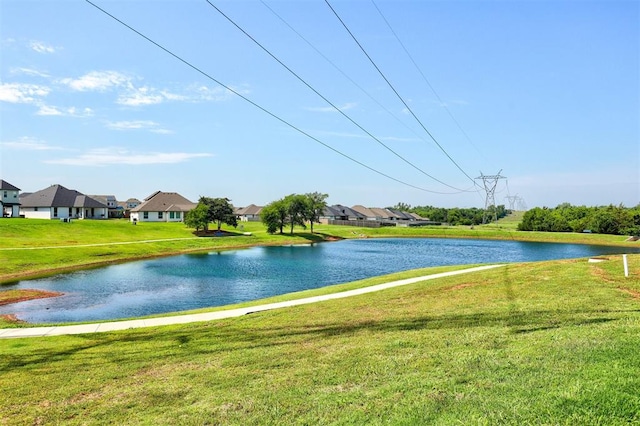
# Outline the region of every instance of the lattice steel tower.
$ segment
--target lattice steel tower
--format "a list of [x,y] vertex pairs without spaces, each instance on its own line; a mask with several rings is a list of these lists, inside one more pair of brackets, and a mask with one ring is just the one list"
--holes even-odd
[[494,219],[497,222],[497,209],[495,203],[495,191],[497,184],[500,179],[506,179],[506,177],[500,175],[501,170],[495,175],[483,175],[482,171],[480,176],[475,179],[478,180],[482,180],[486,194],[485,207],[483,215],[483,224],[487,223],[486,222],[489,205],[494,207],[493,211]]

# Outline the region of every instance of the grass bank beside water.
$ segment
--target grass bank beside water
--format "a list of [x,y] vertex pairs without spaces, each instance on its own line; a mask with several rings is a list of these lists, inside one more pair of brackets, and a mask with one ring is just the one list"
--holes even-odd
[[92,221],[88,220],[65,223],[58,221],[19,219],[0,220],[0,284],[23,278],[29,278],[119,262],[191,252],[231,249],[261,245],[276,245],[297,244],[345,238],[396,237],[474,238],[612,245],[639,247],[640,243],[625,242],[626,237],[606,235],[561,233],[517,232],[518,216],[504,218],[496,224],[472,227],[446,227],[440,226],[413,228],[390,227],[370,228],[318,225],[314,226],[315,234],[297,227],[294,234],[273,235],[267,234],[262,224],[253,222],[243,223],[237,228],[225,228],[229,234],[223,237],[194,237],[192,229],[187,228],[181,223],[140,223],[135,226],[124,220]]
[[[584,259],[514,264],[493,270],[418,283],[360,296],[254,314],[227,320],[97,334],[9,340],[0,340],[0,424],[22,425],[43,424],[431,424],[635,424],[640,422],[640,304],[640,255],[629,256],[631,276],[625,279],[619,255],[599,263],[589,263]],[[380,283],[380,277],[361,281],[358,286]],[[402,273],[383,278],[387,281],[407,275]]]

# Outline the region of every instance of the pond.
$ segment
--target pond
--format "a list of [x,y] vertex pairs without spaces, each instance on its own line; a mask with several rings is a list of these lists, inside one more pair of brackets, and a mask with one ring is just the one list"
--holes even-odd
[[601,246],[482,240],[415,238],[395,238],[391,239],[363,239],[305,245],[265,247],[185,255],[126,263],[96,269],[86,270],[40,279],[22,281],[2,287],[2,290],[32,288],[65,293],[61,296],[0,306],[0,314],[15,314],[19,319],[30,322],[71,322],[115,319],[226,305],[366,278],[405,270],[434,266],[535,261],[572,258],[579,258],[622,253],[640,253],[640,249]]

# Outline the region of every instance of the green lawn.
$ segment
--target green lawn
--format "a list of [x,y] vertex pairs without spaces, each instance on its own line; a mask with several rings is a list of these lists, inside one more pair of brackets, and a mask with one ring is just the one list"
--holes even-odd
[[[640,423],[640,255],[629,256],[632,277],[624,278],[619,255],[601,263],[588,263],[585,259],[518,264],[479,273],[428,281],[356,297],[254,314],[229,320],[99,334],[11,340],[0,340],[0,424],[356,424],[530,424],[603,425]],[[357,285],[378,283],[379,277]]]

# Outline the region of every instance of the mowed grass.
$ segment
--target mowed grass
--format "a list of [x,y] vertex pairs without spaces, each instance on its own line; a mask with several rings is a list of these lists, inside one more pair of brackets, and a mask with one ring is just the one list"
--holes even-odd
[[[20,278],[64,272],[70,270],[152,257],[172,255],[182,253],[245,247],[260,245],[305,243],[322,240],[322,236],[302,232],[292,235],[270,235],[266,233],[263,225],[259,223],[251,223],[243,224],[237,228],[225,227],[230,236],[222,237],[196,237],[193,232],[182,223],[140,223],[135,226],[125,220],[113,220],[103,221],[79,220],[68,223],[57,221],[25,219],[0,220],[0,283],[13,281]],[[244,235],[245,231],[252,235]]]
[[629,256],[631,276],[625,279],[620,256],[611,256],[603,263],[589,263],[584,259],[508,265],[491,271],[433,280],[356,297],[254,314],[228,320],[99,334],[11,340],[0,340],[0,423],[9,424],[356,424],[537,424],[636,424],[640,422],[640,255]]

